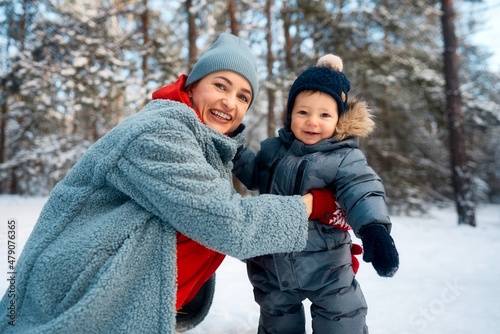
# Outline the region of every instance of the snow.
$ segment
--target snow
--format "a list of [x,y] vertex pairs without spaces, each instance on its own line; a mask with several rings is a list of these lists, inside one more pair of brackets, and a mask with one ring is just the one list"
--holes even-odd
[[[500,318],[498,312],[500,305],[500,268],[497,264],[496,255],[500,254],[500,205],[482,205],[477,207],[477,227],[458,226],[454,208],[432,208],[427,215],[418,217],[394,216],[392,233],[399,251],[401,263],[399,271],[393,278],[379,278],[371,265],[362,262],[357,278],[363,290],[369,306],[367,322],[371,334],[411,334],[415,333],[438,334],[448,333],[461,334],[481,333],[492,334],[500,332]],[[210,312],[204,322],[187,333],[192,334],[240,334],[255,333],[258,320],[258,307],[253,298],[251,286],[247,279],[244,263],[232,258],[227,258],[217,272],[217,284],[214,302]],[[7,287],[7,221],[14,218],[16,222],[16,247],[20,252],[47,197],[25,197],[2,195],[0,199],[1,224],[0,231],[0,274],[6,279],[0,279],[0,288],[3,292]],[[311,333],[308,314],[307,333]],[[306,309],[311,304],[305,300]]]
[[73,62],[73,66],[77,68],[79,67],[83,67],[82,68],[88,65],[89,61],[87,57],[78,56],[74,58]]

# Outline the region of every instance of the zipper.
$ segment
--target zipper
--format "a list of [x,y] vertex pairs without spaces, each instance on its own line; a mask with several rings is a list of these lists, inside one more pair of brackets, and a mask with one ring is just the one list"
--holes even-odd
[[293,194],[296,195],[300,195],[301,186],[304,174],[305,169],[307,164],[307,160],[303,160],[300,164],[297,171],[297,174],[295,182]]
[[271,166],[268,173],[268,178],[266,186],[266,191],[265,193],[269,194],[271,193],[271,189],[272,181],[274,177],[274,173],[277,166],[281,160],[281,158],[278,158]]

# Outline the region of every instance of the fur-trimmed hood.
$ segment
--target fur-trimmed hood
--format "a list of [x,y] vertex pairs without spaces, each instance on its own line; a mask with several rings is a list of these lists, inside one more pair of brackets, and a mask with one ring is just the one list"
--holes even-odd
[[371,110],[366,102],[355,98],[353,98],[348,100],[347,110],[339,119],[334,137],[335,140],[342,140],[349,137],[356,137],[361,138],[366,137],[372,133],[375,127]]

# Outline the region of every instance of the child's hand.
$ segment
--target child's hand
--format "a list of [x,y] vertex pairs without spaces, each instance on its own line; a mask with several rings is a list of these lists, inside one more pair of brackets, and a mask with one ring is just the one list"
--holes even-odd
[[370,225],[363,228],[360,232],[364,250],[363,260],[366,262],[372,262],[372,264],[379,276],[386,277],[392,277],[397,272],[399,265],[399,256],[392,237],[389,234],[384,226],[376,224]]

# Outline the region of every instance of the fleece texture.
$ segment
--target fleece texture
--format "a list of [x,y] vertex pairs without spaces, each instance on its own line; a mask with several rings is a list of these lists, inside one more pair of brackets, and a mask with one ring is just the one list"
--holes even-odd
[[[234,191],[231,179],[232,160],[237,149],[244,141],[242,135],[232,138],[221,134],[200,123],[194,111],[182,103],[165,100],[154,100],[136,114],[128,118],[89,148],[68,174],[53,190],[17,263],[16,298],[16,326],[0,321],[0,333],[46,334],[69,333],[175,333],[176,259],[176,231],[218,252],[242,259],[269,253],[303,250],[307,239],[307,215],[304,203],[299,196],[262,196],[243,198]],[[10,300],[6,294],[0,303],[4,321]]]

